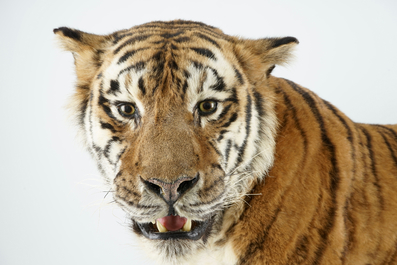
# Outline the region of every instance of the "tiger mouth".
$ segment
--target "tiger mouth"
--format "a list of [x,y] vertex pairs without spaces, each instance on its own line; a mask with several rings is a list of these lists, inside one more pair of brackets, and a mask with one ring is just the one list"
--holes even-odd
[[204,236],[208,233],[212,225],[214,218],[212,217],[204,221],[198,221],[187,219],[184,225],[180,229],[173,231],[169,231],[157,220],[153,222],[147,223],[137,223],[140,230],[145,237],[152,240],[158,240],[181,239],[198,240]]

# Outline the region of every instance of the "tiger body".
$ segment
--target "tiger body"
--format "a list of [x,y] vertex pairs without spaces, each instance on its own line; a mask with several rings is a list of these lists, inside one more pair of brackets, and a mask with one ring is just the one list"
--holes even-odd
[[[71,104],[83,136],[117,202],[131,218],[133,229],[146,250],[164,264],[397,264],[397,125],[371,125],[354,123],[336,108],[310,91],[290,81],[272,76],[271,72],[275,65],[286,63],[297,41],[293,37],[256,40],[248,40],[229,36],[217,29],[201,23],[185,21],[150,23],[104,36],[90,34],[67,28],[54,29],[65,49],[74,53],[77,76],[76,92]],[[174,218],[175,232],[167,223]],[[159,224],[165,220],[165,229]]]

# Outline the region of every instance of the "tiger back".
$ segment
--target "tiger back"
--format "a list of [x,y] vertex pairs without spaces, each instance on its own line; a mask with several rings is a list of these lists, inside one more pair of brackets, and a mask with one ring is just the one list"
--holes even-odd
[[94,158],[117,203],[129,216],[133,230],[144,249],[162,264],[397,264],[397,125],[371,125],[354,123],[336,108],[310,91],[288,80],[271,76],[274,66],[287,63],[298,40],[292,37],[251,40],[229,36],[218,29],[198,22],[177,20],[168,22],[152,22],[106,35],[95,35],[64,27],[53,30],[63,47],[74,54],[77,78],[76,90],[70,105],[87,148]]

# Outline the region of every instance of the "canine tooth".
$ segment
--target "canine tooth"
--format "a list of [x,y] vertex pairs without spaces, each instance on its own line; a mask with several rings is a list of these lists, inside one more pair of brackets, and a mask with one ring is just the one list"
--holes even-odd
[[192,221],[192,220],[188,218],[182,229],[182,230],[187,232],[191,231]]
[[154,220],[150,222],[153,224],[156,224],[156,221]]
[[161,232],[166,232],[169,231],[165,228],[167,227],[165,227],[158,221],[156,221],[157,228],[159,231],[159,232],[163,233]]

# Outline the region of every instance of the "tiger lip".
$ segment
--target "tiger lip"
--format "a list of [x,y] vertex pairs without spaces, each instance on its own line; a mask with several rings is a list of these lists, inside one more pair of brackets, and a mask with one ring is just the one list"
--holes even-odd
[[[175,231],[170,231],[160,232],[162,228],[161,227],[162,225],[156,220],[155,225],[151,222],[152,223],[136,223],[143,235],[147,238],[153,240],[159,240],[180,239],[199,240],[211,227],[215,218],[211,217],[205,221],[195,221],[189,220],[185,223],[183,228],[179,230]],[[189,231],[183,231],[188,229],[184,226],[189,226],[189,221],[191,226]],[[160,224],[160,229],[158,228]]]

